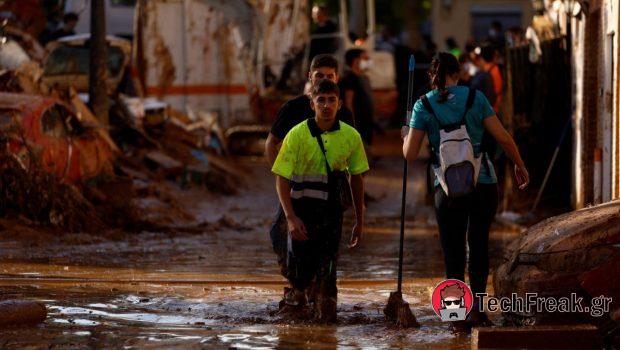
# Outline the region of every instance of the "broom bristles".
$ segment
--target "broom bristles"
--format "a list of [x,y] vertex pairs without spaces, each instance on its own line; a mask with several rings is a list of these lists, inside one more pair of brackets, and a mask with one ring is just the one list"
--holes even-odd
[[384,313],[386,317],[389,321],[394,322],[398,327],[403,328],[418,327],[420,326],[412,312],[410,308],[408,303],[403,300],[401,292],[396,291],[391,293],[390,294],[387,305],[384,309]]

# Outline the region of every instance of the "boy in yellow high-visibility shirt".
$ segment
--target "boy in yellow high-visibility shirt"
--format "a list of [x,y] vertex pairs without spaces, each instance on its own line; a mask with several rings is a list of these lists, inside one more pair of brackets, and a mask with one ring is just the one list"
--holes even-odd
[[332,81],[324,80],[313,86],[311,104],[316,116],[297,125],[287,134],[272,169],[277,176],[276,183],[279,199],[286,217],[289,235],[288,278],[294,288],[284,300],[289,308],[302,307],[306,302],[306,290],[314,279],[318,290],[315,302],[315,316],[319,321],[332,322],[336,320],[336,303],[337,299],[336,276],[337,255],[342,228],[342,204],[340,200],[341,186],[347,186],[345,171],[351,175],[351,187],[356,219],[349,246],[353,248],[359,243],[363,226],[363,202],[364,186],[362,174],[369,169],[361,138],[354,128],[336,119],[336,113],[341,106],[338,87]]

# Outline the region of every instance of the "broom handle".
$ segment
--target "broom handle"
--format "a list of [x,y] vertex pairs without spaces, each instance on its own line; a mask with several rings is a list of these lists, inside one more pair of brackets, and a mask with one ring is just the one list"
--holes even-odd
[[[403,172],[402,197],[401,208],[400,236],[399,249],[399,260],[398,281],[397,290],[400,294],[402,290],[403,259],[404,253],[404,234],[405,224],[406,202],[407,183],[408,173],[408,163],[406,159],[404,159]],[[407,96],[407,111],[404,120],[406,125],[408,125],[409,116],[411,115],[412,111],[414,76],[415,60],[413,55],[411,55],[409,61],[409,70]]]
[[406,159],[404,160],[403,175],[402,193],[401,212],[400,233],[399,254],[399,261],[398,280],[398,284],[397,291],[401,293],[402,285],[403,261],[404,249],[404,235],[405,223],[406,201],[407,184],[408,170],[408,163]]

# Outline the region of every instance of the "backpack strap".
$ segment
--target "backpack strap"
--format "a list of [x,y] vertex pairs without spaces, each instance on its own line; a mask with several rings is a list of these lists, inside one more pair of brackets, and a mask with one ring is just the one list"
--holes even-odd
[[[462,118],[462,122],[464,125],[465,121],[465,118],[467,114],[473,105],[476,95],[476,89],[469,88],[468,96],[467,98],[465,110]],[[490,177],[491,173],[490,167],[488,163],[489,159],[488,157],[489,157],[486,150],[481,145],[481,149],[480,152],[482,157],[481,162],[484,164],[482,164],[485,168],[489,175]],[[486,130],[482,132],[486,134]]]
[[443,123],[438,119],[426,95],[422,95],[420,99],[422,103],[427,110],[433,117],[439,125],[440,129],[443,129],[444,127]]
[[473,105],[476,95],[476,89],[469,88],[468,95],[464,112],[463,114],[461,123],[464,124],[465,122],[465,118],[467,114]]
[[331,168],[327,160],[326,150],[325,149],[323,143],[322,138],[320,134],[316,134],[316,139],[321,150],[324,156],[326,168],[328,174],[332,172]]
[[449,131],[457,129],[463,125],[465,125],[465,118],[467,114],[473,105],[476,95],[476,90],[469,87],[465,108],[462,116],[460,122],[449,124],[444,124],[440,121],[430,103],[426,95],[422,95],[420,99],[427,111],[431,114],[438,124],[440,128]]
[[[439,125],[440,128],[443,128],[443,125],[436,116],[434,111],[426,95],[425,94],[420,97],[420,99],[423,105],[426,109],[433,117]],[[430,155],[429,164],[439,165],[439,160],[435,153],[435,151],[433,147],[429,143],[430,151]],[[429,180],[427,177],[427,184]]]

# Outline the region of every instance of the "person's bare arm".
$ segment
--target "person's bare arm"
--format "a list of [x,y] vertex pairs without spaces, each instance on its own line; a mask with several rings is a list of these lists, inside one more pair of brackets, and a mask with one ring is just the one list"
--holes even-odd
[[351,175],[351,186],[353,201],[355,212],[356,218],[356,222],[353,228],[351,237],[349,245],[349,248],[353,248],[358,245],[363,231],[364,219],[364,180],[362,174],[358,175]]
[[308,238],[306,229],[301,219],[296,216],[294,212],[290,195],[290,187],[289,180],[281,176],[277,175],[276,178],[276,187],[279,199],[287,220],[288,230],[294,240],[307,240]]
[[485,128],[495,139],[515,165],[515,169],[514,170],[517,183],[520,189],[524,189],[530,182],[529,175],[520,154],[517,146],[513,139],[502,125],[497,116],[493,115],[492,117],[488,117],[484,119],[483,124]]
[[408,129],[408,134],[404,135],[403,150],[403,155],[408,161],[412,161],[416,160],[419,154],[425,134],[425,131],[408,127],[404,127],[404,131]]
[[273,165],[277,157],[278,151],[278,146],[281,142],[281,140],[270,132],[265,143],[265,156],[266,156],[270,166],[274,166]]

